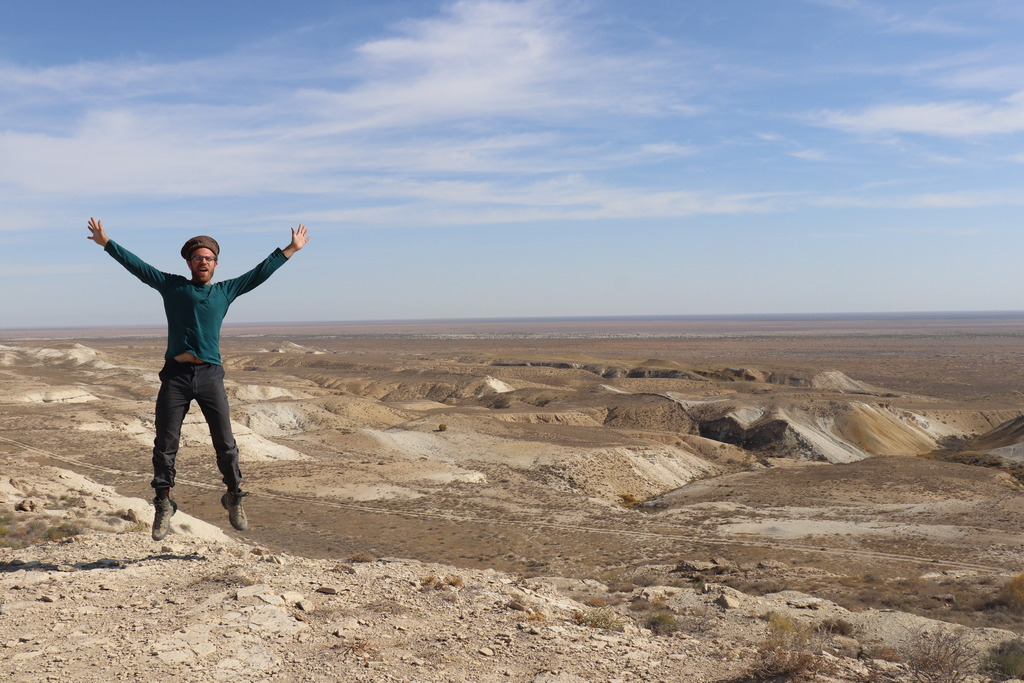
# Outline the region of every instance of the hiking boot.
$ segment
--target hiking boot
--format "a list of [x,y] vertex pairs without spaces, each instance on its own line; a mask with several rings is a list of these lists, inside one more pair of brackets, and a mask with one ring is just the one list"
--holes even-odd
[[153,501],[155,512],[152,530],[152,537],[154,541],[162,540],[168,533],[170,529],[170,519],[177,510],[177,505],[173,500],[168,497],[162,496],[157,496]]
[[242,531],[247,530],[248,526],[246,514],[243,507],[242,498],[250,494],[239,490],[225,492],[221,499],[222,506],[228,511],[230,524],[237,530]]

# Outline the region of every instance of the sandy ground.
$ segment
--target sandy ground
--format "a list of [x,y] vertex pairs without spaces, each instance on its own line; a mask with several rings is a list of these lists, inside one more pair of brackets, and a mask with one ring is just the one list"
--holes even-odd
[[[1006,428],[1024,414],[1021,319],[937,322],[804,322],[668,328],[565,329],[447,326],[345,330],[292,328],[260,335],[238,328],[223,341],[229,391],[250,501],[248,541],[300,556],[328,558],[359,552],[538,575],[604,577],[675,564],[682,557],[726,556],[739,561],[783,559],[830,571],[898,576],[930,569],[1005,572],[1023,567],[1024,498],[1020,484],[1006,472],[922,457],[950,446],[984,442],[985,453],[1016,447],[1021,432]],[[33,340],[21,332],[0,343],[0,449],[13,456],[82,472],[125,495],[147,499],[153,404],[162,349],[160,337],[102,335]],[[223,527],[217,475],[202,418],[194,410],[186,422],[175,495],[185,512]]]

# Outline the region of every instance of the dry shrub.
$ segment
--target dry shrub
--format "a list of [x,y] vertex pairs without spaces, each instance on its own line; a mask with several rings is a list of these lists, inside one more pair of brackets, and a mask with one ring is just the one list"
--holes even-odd
[[429,590],[442,590],[446,588],[458,589],[463,587],[464,583],[462,578],[457,575],[452,575],[442,578],[435,575],[429,575],[420,578],[420,589],[424,591]]
[[769,633],[764,642],[759,645],[754,663],[749,667],[747,674],[749,680],[762,681],[775,679],[795,682],[811,679],[819,673],[824,673],[828,667],[826,662],[815,654],[820,645],[815,636],[807,627],[800,625],[783,615],[772,612],[767,615]]
[[627,620],[608,607],[601,607],[603,608],[592,609],[582,612],[578,611],[573,613],[572,618],[578,624],[600,629],[614,631],[618,631],[622,629],[627,622]]
[[210,573],[197,577],[196,584],[207,582],[225,584],[229,586],[251,586],[258,583],[257,579],[248,573],[244,567],[237,565],[232,565]]
[[48,542],[61,541],[78,536],[86,529],[82,524],[74,522],[64,522],[57,526],[51,526],[49,520],[37,517],[24,518],[24,516],[12,517],[6,514],[0,517],[0,548],[4,547],[17,549]]
[[850,636],[856,631],[851,623],[839,617],[831,617],[818,622],[813,627],[816,632],[826,635],[833,635]]
[[49,541],[59,541],[68,538],[74,537],[82,533],[83,529],[81,525],[70,522],[64,522],[58,526],[48,528],[44,534],[45,539]]
[[667,635],[680,630],[681,625],[677,617],[670,612],[660,611],[649,616],[645,624],[647,628],[657,635]]
[[978,668],[978,656],[969,632],[964,629],[946,629],[930,631],[923,626],[911,631],[908,637],[899,649],[902,660],[908,670],[910,680],[914,683],[965,683]]
[[366,642],[361,641],[336,645],[325,645],[325,647],[342,651],[344,660],[348,660],[353,658],[367,662],[372,661],[380,661],[381,657],[377,643]]
[[1010,578],[1000,591],[999,596],[999,600],[1009,608],[1017,612],[1024,612],[1024,574],[1017,574]]
[[374,562],[378,559],[369,553],[365,552],[358,552],[346,558],[346,562],[353,563],[367,563]]

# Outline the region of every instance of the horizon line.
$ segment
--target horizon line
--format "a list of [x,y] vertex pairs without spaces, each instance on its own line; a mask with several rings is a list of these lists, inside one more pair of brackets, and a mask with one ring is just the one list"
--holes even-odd
[[[272,327],[324,326],[333,325],[463,324],[540,323],[591,322],[754,321],[821,320],[839,321],[843,320],[957,318],[1011,317],[1024,317],[1024,310],[973,310],[969,311],[911,311],[780,313],[702,314],[571,315],[565,316],[538,316],[417,318],[334,320],[225,322],[222,328],[263,326]],[[140,330],[166,327],[165,323],[154,323],[124,325],[112,324],[49,326],[0,326],[0,331],[19,332],[34,331],[91,330]]]

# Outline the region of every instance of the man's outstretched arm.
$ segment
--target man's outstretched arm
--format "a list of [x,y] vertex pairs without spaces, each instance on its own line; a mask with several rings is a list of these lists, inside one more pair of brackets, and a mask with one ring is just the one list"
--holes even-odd
[[87,238],[102,246],[106,252],[144,283],[156,289],[161,291],[169,276],[154,268],[140,259],[135,255],[108,238],[105,232],[101,221],[91,218],[87,221],[90,233]]
[[102,225],[102,222],[91,217],[88,222],[88,228],[91,234],[86,237],[104,248],[109,241],[109,239],[106,235]]
[[291,228],[292,238],[290,244],[285,248],[281,250],[287,258],[291,258],[296,252],[300,250],[308,243],[309,239],[308,230],[303,224],[299,224],[298,228]]

